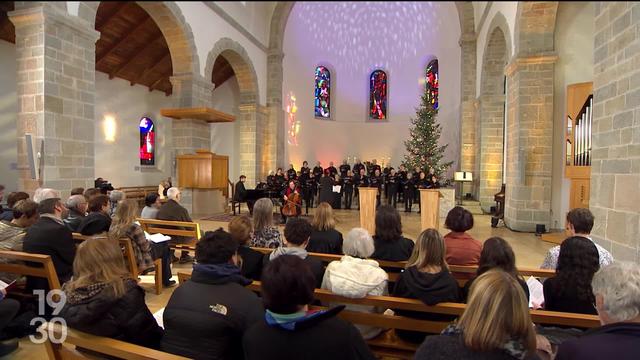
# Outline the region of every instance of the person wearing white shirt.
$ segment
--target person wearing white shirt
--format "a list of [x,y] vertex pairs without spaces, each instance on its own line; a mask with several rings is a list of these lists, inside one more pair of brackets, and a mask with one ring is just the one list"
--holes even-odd
[[155,193],[150,193],[145,198],[145,204],[146,206],[142,209],[141,214],[141,218],[148,219],[156,219],[158,211],[162,204],[161,204],[159,195]]

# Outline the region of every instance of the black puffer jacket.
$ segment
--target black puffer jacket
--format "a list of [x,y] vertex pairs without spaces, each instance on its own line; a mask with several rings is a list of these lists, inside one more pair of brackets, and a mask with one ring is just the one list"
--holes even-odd
[[66,290],[67,302],[59,316],[63,317],[69,327],[95,335],[112,338],[152,348],[158,349],[163,335],[163,330],[158,325],[155,319],[146,305],[144,298],[144,291],[133,279],[127,279],[125,283],[126,291],[122,297],[115,299],[111,294],[110,288],[97,285],[76,289],[70,292]]

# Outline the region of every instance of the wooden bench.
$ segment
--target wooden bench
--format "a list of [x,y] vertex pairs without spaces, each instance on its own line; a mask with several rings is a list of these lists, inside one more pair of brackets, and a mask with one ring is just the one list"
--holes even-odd
[[[128,267],[133,279],[138,279],[139,273],[135,254],[131,240],[128,238],[123,238],[118,240],[123,252],[126,266]],[[154,281],[155,291],[158,296],[161,293],[163,288],[162,277],[162,266],[161,259],[154,259]],[[85,236],[78,233],[73,233],[73,238],[78,244],[91,238],[90,236]]]
[[195,222],[186,222],[151,219],[145,219],[139,218],[137,220],[145,231],[150,234],[158,233],[169,236],[178,236],[191,238],[195,239],[191,243],[181,244],[171,244],[170,247],[176,250],[191,251],[195,251],[195,245],[201,235],[200,225]]
[[[47,279],[50,290],[61,288],[59,280],[52,260],[49,255],[33,254],[24,252],[12,251],[0,251],[0,258],[12,261],[5,263],[0,263],[0,272],[12,273],[18,275],[38,277]],[[27,265],[27,262],[33,264],[40,264],[37,266]]]
[[93,354],[89,355],[77,350],[77,348],[87,349],[104,357],[109,356],[122,359],[135,360],[181,360],[187,358],[113,339],[84,333],[64,326],[59,324],[47,323],[44,327],[50,335],[53,335],[53,339],[62,339],[62,343],[52,340],[51,336],[48,337],[45,345],[49,360],[64,360],[97,359]]
[[121,187],[114,190],[122,191],[125,195],[125,198],[129,199],[133,199],[144,202],[147,195],[153,193],[158,193],[158,186],[135,186],[131,187]]

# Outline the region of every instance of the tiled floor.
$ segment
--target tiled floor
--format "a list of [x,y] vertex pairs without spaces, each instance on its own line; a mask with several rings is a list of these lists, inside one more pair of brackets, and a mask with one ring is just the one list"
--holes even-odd
[[[474,219],[475,225],[469,234],[482,241],[493,236],[501,236],[510,243],[514,250],[518,266],[535,267],[540,265],[548,249],[555,245],[541,240],[533,234],[514,232],[502,226],[495,228],[490,227],[490,216],[484,215],[476,215]],[[166,289],[158,296],[153,291],[153,275],[148,276],[142,276],[142,285],[147,291],[147,303],[151,311],[154,312],[165,306],[172,293],[173,289]],[[23,339],[20,344],[20,349],[11,355],[1,358],[0,360],[9,359],[46,359],[46,353],[43,345],[34,345],[27,339]],[[359,214],[357,210],[336,210],[337,229],[344,234],[354,227],[359,226]],[[415,240],[420,231],[420,216],[416,213],[407,213],[401,212],[404,236]],[[202,220],[198,220],[204,230],[214,230],[220,227],[226,228],[228,223]],[[173,268],[174,275],[181,269],[190,269],[190,264],[176,264]],[[441,225],[440,232],[445,235],[447,230]],[[311,216],[314,209],[310,209]]]

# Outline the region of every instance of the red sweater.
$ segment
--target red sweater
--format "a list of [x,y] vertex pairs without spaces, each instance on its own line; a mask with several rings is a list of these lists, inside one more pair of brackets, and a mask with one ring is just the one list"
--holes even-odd
[[482,243],[466,233],[450,232],[444,238],[446,249],[446,260],[449,265],[477,265],[479,262],[480,256],[482,249]]

